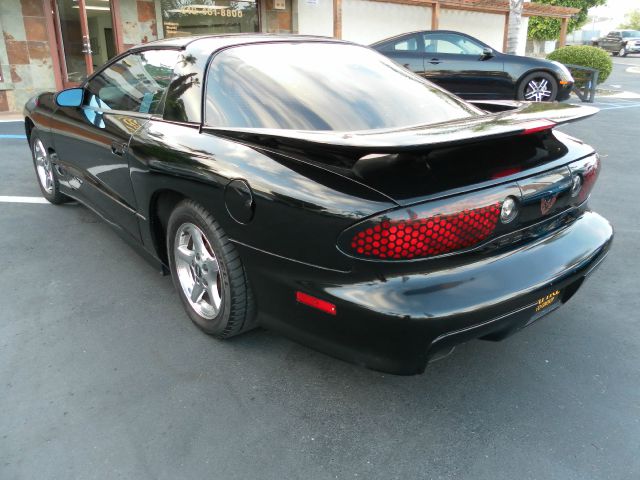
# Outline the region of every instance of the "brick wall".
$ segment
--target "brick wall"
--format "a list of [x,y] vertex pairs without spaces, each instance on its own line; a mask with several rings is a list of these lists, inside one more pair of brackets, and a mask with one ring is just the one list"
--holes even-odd
[[44,0],[0,0],[0,30],[2,34],[0,41],[0,111],[13,111],[20,112],[25,102],[38,92],[56,89],[51,48],[49,44],[44,11]]

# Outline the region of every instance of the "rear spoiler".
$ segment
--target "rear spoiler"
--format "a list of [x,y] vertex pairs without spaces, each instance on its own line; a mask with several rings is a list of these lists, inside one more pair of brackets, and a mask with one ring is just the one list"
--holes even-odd
[[434,147],[438,148],[509,136],[530,134],[551,129],[558,125],[586,118],[598,112],[597,108],[569,104],[553,103],[505,102],[476,102],[477,107],[493,105],[506,110],[435,124],[422,125],[395,129],[383,129],[347,132],[343,131],[321,131],[251,128],[222,128],[202,127],[205,131],[229,138],[267,146],[274,144],[305,145],[309,147],[366,150],[381,153],[407,151]]

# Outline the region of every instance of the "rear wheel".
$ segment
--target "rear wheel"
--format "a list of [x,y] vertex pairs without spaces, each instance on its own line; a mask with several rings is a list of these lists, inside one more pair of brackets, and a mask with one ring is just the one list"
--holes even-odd
[[211,214],[199,204],[189,199],[178,204],[171,214],[168,222],[167,235],[167,245],[169,261],[173,281],[184,307],[192,321],[205,332],[221,339],[236,335],[253,327],[253,309],[251,293],[243,265],[235,248]]
[[618,50],[618,55],[621,57],[625,57],[627,55],[627,51],[625,46],[621,47],[619,51]]
[[30,139],[32,155],[39,186],[42,194],[51,204],[62,204],[70,199],[60,192],[56,168],[52,161],[50,154],[37,134],[33,132]]
[[521,82],[518,91],[518,99],[522,100],[538,102],[549,101],[553,101],[556,99],[558,91],[558,84],[556,80],[551,74],[544,72],[533,72],[525,77]]

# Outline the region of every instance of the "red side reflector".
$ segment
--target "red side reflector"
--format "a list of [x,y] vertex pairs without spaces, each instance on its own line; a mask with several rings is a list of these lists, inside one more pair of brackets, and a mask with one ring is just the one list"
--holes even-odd
[[532,134],[543,131],[552,129],[557,123],[547,120],[543,120],[541,121],[533,121],[529,123],[524,125],[525,129],[520,135],[527,135]]
[[336,315],[336,309],[335,305],[302,292],[298,291],[296,293],[296,298],[297,302],[304,304],[311,307],[315,308],[324,312],[332,315]]

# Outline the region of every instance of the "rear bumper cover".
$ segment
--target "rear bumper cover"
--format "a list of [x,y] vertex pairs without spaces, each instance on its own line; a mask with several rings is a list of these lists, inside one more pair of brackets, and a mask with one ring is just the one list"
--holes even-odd
[[[398,374],[414,374],[423,372],[429,359],[459,343],[475,338],[501,339],[518,330],[567,301],[578,289],[586,277],[597,267],[607,254],[613,238],[613,229],[607,220],[594,212],[585,212],[571,224],[553,233],[504,253],[491,255],[471,263],[428,271],[429,262],[425,262],[425,272],[354,282],[354,274],[329,271],[279,258],[239,245],[257,301],[260,323],[320,351],[377,370]],[[295,302],[295,293],[298,289],[335,304],[337,311],[335,317]],[[552,308],[536,312],[537,300],[553,291],[561,291]]]

